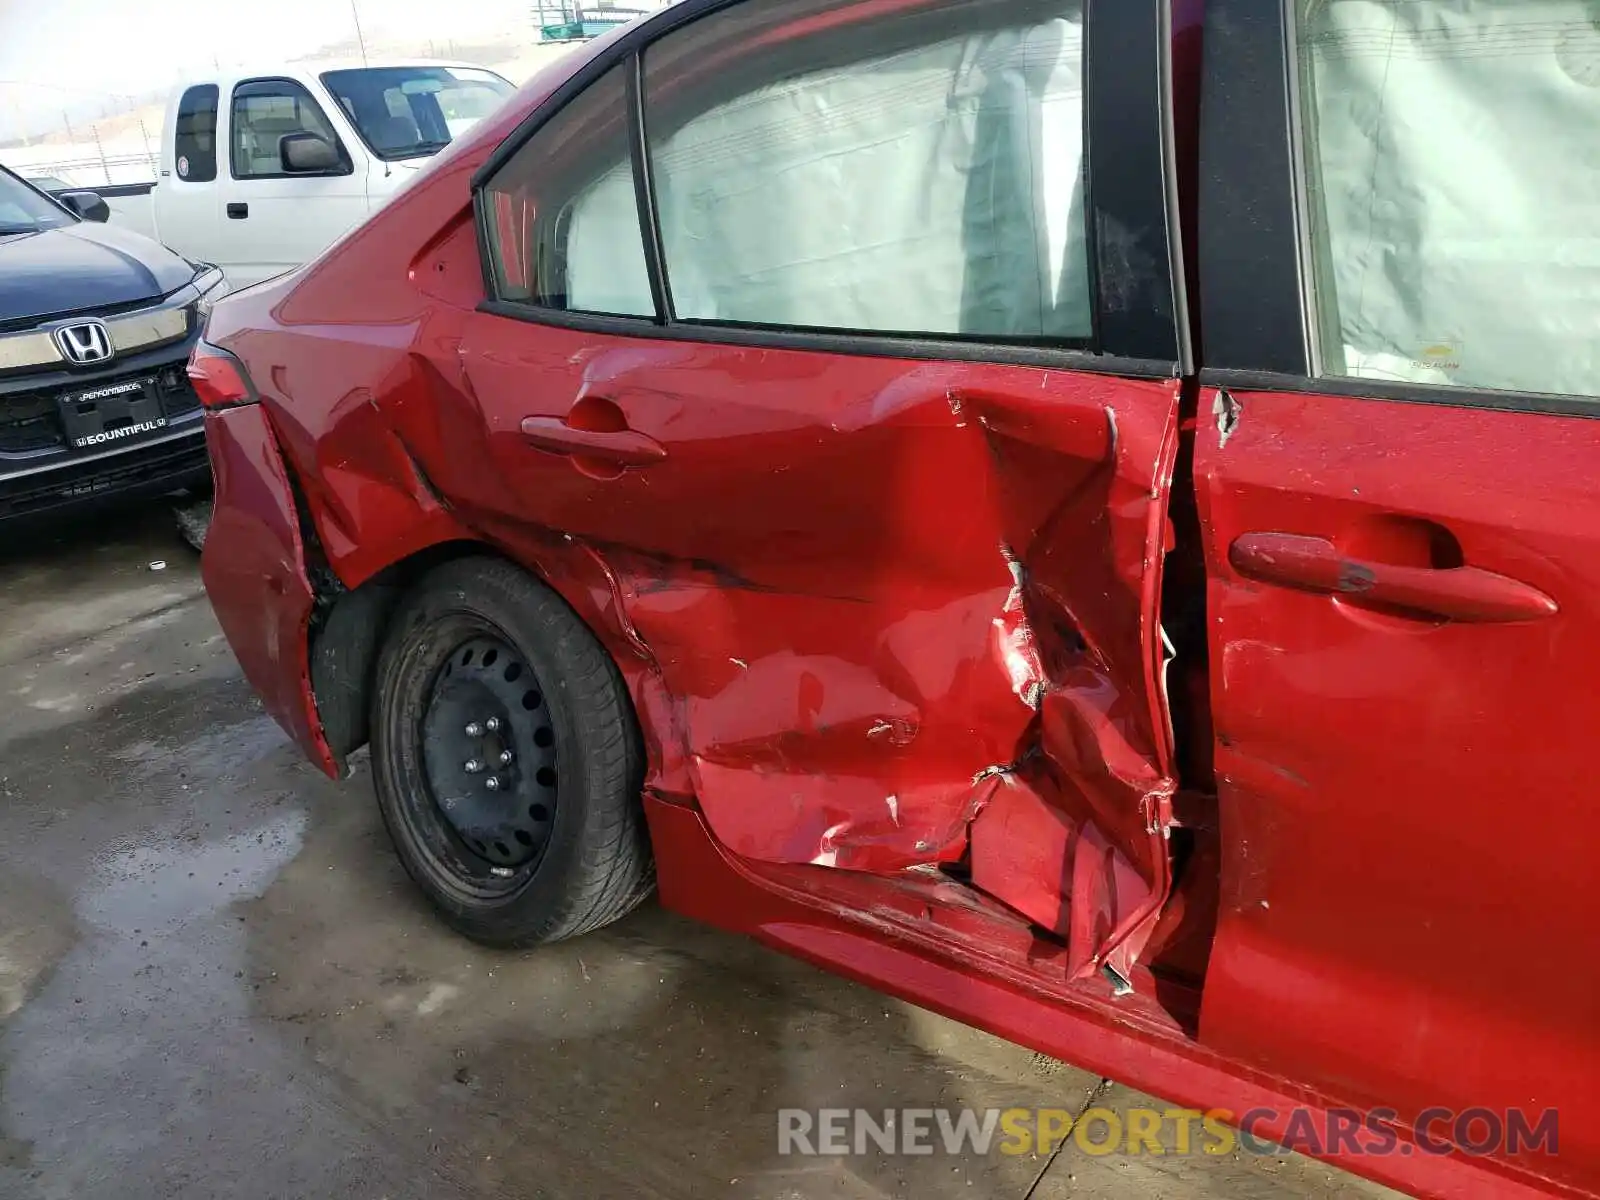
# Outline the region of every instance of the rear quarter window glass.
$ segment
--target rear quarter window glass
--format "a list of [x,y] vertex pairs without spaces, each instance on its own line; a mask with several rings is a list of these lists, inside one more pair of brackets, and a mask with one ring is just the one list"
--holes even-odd
[[1322,374],[1482,389],[1592,395],[1600,392],[1600,342],[1593,323],[1600,304],[1600,168],[1594,134],[1600,127],[1600,28],[1589,0],[1290,0],[1294,4],[1299,122],[1314,330]]
[[552,117],[500,169],[484,188],[482,213],[497,298],[559,311],[653,318],[656,314],[644,252],[630,149],[624,66],[610,71]]
[[219,91],[217,85],[207,84],[188,88],[180,98],[175,123],[174,150],[174,170],[178,179],[192,183],[212,182],[218,177],[216,136],[218,119]]

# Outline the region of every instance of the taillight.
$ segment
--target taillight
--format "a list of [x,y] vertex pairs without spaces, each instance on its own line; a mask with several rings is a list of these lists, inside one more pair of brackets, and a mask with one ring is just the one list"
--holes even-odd
[[203,407],[207,409],[220,409],[258,402],[258,398],[242,363],[233,355],[201,340],[195,346],[187,366],[187,375],[193,385]]

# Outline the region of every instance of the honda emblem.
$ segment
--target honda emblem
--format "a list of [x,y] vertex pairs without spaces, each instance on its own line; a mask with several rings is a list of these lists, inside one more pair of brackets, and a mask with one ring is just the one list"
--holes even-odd
[[58,327],[54,332],[54,339],[60,351],[67,361],[80,365],[104,362],[112,358],[114,351],[109,331],[102,321],[86,321]]

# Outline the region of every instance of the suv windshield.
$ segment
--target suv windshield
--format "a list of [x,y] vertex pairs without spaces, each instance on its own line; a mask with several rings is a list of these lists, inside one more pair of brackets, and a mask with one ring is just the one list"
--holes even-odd
[[472,68],[419,66],[359,68],[324,73],[321,78],[371,151],[381,159],[394,160],[433,154],[483,117],[494,111],[515,89],[508,81],[490,71]]
[[8,172],[0,168],[0,236],[28,233],[64,226],[73,223],[74,217]]

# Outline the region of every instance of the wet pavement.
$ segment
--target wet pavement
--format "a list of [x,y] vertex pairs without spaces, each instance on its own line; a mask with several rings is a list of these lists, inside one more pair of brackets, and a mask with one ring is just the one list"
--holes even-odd
[[335,785],[303,763],[245,686],[203,597],[196,559],[162,509],[31,539],[0,554],[0,1199],[137,1197],[573,1197],[919,1197],[1299,1197],[1391,1194],[1295,1156],[1088,1156],[1070,1142],[1056,1155],[792,1157],[778,1155],[777,1109],[865,1106],[1127,1108],[1153,1102],[1112,1084],[650,906],[601,934],[533,953],[492,953],[453,936],[428,914],[394,858],[378,820],[364,763],[351,781]]

